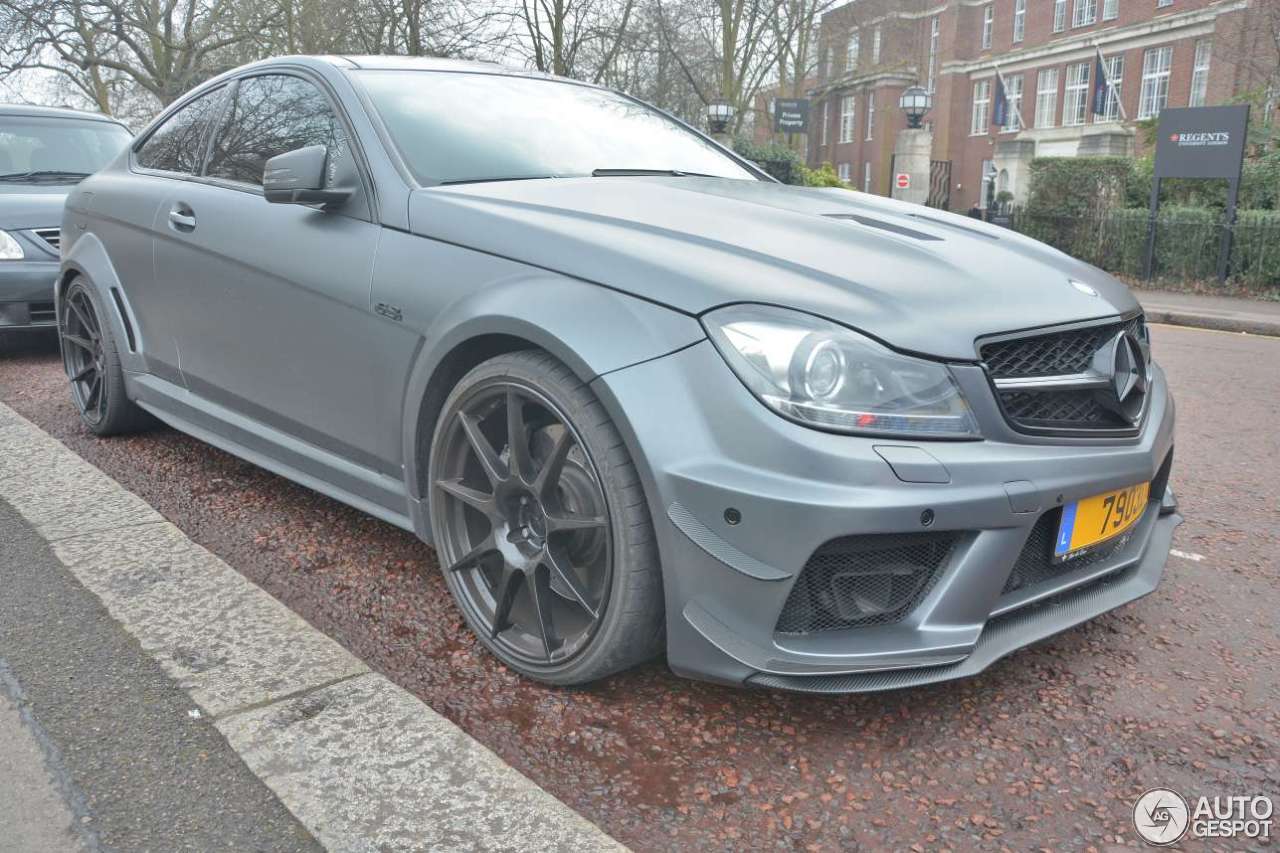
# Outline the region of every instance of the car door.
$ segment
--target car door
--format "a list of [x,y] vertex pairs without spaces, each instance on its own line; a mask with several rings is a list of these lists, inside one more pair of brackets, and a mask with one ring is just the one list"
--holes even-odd
[[149,373],[180,383],[178,341],[186,313],[184,288],[167,282],[160,286],[155,277],[152,249],[157,227],[163,227],[162,205],[175,188],[200,169],[212,120],[219,113],[227,87],[220,87],[203,94],[179,108],[147,135],[131,156],[131,171],[104,170],[86,182],[86,191],[78,194],[76,203],[83,206],[95,233],[106,248],[137,327],[138,348]]
[[261,189],[264,162],[274,155],[316,144],[329,147],[331,167],[341,157],[353,157],[349,132],[326,94],[312,80],[291,74],[267,73],[237,80],[212,141],[203,179],[177,186],[165,202],[165,225],[155,244],[156,276],[160,283],[181,283],[187,298],[180,339],[183,376],[190,391],[234,412],[366,468],[399,478],[400,441],[399,414],[404,378],[380,345],[380,321],[369,309],[370,282],[380,229],[369,217],[369,187],[363,186],[341,210],[325,211],[312,206],[267,203]]

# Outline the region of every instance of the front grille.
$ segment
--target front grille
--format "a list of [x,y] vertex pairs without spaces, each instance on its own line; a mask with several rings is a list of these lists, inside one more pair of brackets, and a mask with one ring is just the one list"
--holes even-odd
[[30,321],[33,323],[53,323],[56,319],[55,307],[53,302],[31,302],[29,306]]
[[35,234],[52,249],[56,252],[60,250],[60,228],[41,228],[32,230]]
[[1062,512],[1060,508],[1044,513],[1033,528],[1002,591],[1003,596],[1051,581],[1064,574],[1091,566],[1108,559],[1126,546],[1133,533],[1133,527],[1125,533],[1099,545],[1095,549],[1063,563],[1055,563],[1053,559],[1055,542]]
[[1028,392],[1002,391],[1000,395],[1006,416],[1019,425],[1049,429],[1128,429],[1133,425],[1115,412],[1101,405],[1092,391],[1057,391]]
[[[1095,354],[1121,332],[1131,332],[1140,339],[1146,338],[1144,317],[1139,315],[1129,319],[1064,331],[989,342],[980,346],[980,355],[992,380],[1033,380],[1038,378],[1084,374],[1091,369]],[[1034,388],[1034,382],[1026,382],[1022,388],[997,388],[997,396],[1006,417],[1014,427],[1034,432],[1094,431],[1129,432],[1134,431],[1134,423],[1101,401],[1100,395],[1108,392],[1085,388],[1057,387]]]
[[804,634],[897,623],[928,594],[947,563],[960,535],[951,531],[935,533],[883,534],[845,537],[827,542],[809,558],[788,597],[776,626],[777,633]]
[[1120,331],[1129,331],[1141,338],[1145,336],[1144,318],[1139,315],[1128,320],[1073,330],[988,343],[982,346],[980,354],[992,376],[996,378],[1022,378],[1080,373],[1089,368],[1094,354],[1099,349]]

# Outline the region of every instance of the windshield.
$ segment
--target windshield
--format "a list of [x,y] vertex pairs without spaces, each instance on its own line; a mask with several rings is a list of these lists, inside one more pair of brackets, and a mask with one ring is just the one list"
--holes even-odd
[[553,80],[475,73],[420,71],[363,71],[358,73],[409,169],[422,184],[614,174],[682,173],[748,180],[759,178],[715,147],[659,111],[610,91]]
[[113,123],[69,118],[0,115],[0,179],[15,180],[73,180],[95,172],[107,164],[130,142],[131,134],[121,126]]

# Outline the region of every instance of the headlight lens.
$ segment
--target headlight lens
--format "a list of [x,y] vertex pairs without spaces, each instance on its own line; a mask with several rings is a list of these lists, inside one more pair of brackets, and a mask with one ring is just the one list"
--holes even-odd
[[971,438],[980,435],[974,417],[948,369],[942,364],[897,354],[870,339],[834,323],[800,312],[763,305],[735,305],[713,311],[702,317],[710,337],[736,374],[761,401],[784,416],[812,427],[847,433],[918,438]]
[[24,258],[25,254],[21,246],[12,235],[7,232],[0,230],[0,260],[20,260]]

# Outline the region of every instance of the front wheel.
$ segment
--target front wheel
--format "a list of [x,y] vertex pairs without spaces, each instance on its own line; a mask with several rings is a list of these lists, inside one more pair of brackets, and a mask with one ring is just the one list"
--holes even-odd
[[467,373],[446,400],[433,437],[429,470],[431,520],[437,551],[451,593],[480,640],[507,665],[537,680],[560,685],[582,684],[644,661],[660,652],[663,635],[662,585],[654,533],[635,466],[614,425],[589,387],[551,356],[534,350],[496,356]]

